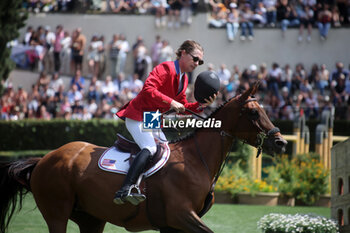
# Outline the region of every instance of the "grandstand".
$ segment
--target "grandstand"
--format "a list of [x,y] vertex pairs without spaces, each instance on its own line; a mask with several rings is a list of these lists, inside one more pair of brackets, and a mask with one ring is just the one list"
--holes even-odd
[[[312,66],[324,64],[329,72],[329,83],[335,87],[336,83],[332,82],[332,73],[336,68],[336,62],[343,62],[345,84],[344,85],[345,93],[341,104],[343,115],[335,115],[348,118],[347,108],[350,91],[350,84],[348,70],[350,49],[347,40],[350,30],[346,27],[331,27],[327,40],[321,39],[316,26],[312,30],[311,41],[298,41],[299,29],[294,27],[287,30],[283,36],[280,28],[280,21],[273,26],[254,27],[254,41],[236,39],[233,43],[227,39],[225,28],[215,28],[209,27],[209,23],[212,18],[211,12],[202,11],[192,16],[191,23],[176,27],[169,28],[167,24],[159,27],[155,23],[155,16],[151,14],[116,14],[109,12],[105,14],[88,11],[84,13],[55,12],[45,13],[39,11],[35,14],[30,14],[25,26],[30,26],[35,30],[40,26],[54,32],[57,25],[62,25],[64,30],[71,35],[76,28],[81,28],[86,38],[86,43],[82,70],[83,75],[86,79],[83,105],[88,106],[87,95],[94,68],[88,67],[89,47],[94,36],[103,37],[105,68],[99,73],[98,78],[99,85],[103,85],[106,76],[111,75],[111,67],[112,63],[108,46],[114,34],[121,34],[125,36],[130,50],[126,55],[126,59],[123,79],[130,80],[134,72],[135,61],[131,49],[138,36],[142,36],[144,45],[150,54],[151,48],[155,41],[156,34],[168,42],[171,48],[177,48],[183,40],[190,38],[196,40],[203,46],[205,64],[197,69],[191,76],[195,77],[200,72],[212,68],[219,73],[219,67],[225,64],[232,76],[228,83],[223,83],[222,92],[225,96],[220,101],[235,94],[242,78],[250,78],[253,69],[258,73],[260,65],[265,65],[267,74],[263,79],[268,79],[270,70],[274,63],[278,64],[280,72],[284,73],[284,67],[288,64],[295,75],[297,65],[302,63],[302,79],[315,79],[312,75]],[[311,80],[309,84],[295,85],[288,88],[292,111],[296,114],[302,109],[308,112],[307,92],[312,90],[316,94],[315,98],[318,103],[316,108],[319,113],[324,108],[329,108],[336,104],[334,91],[330,88],[326,88],[325,93],[321,93],[315,80]],[[28,66],[12,72],[9,82],[4,84],[12,87],[12,91],[16,92],[19,86],[23,86],[30,96],[32,84],[37,83],[40,70],[46,70],[50,78],[53,70],[35,63],[32,67]],[[268,80],[263,80],[262,97],[269,97],[261,101],[272,110],[266,108],[272,119],[281,118],[280,114],[286,110],[283,105],[286,101],[283,96],[283,85],[279,82],[277,98],[267,94],[269,89]],[[131,98],[133,94],[125,93],[126,99],[120,93],[112,95],[109,101],[109,109],[115,111],[124,102]],[[70,81],[73,75],[73,71],[60,73],[65,83],[63,96],[70,88]],[[9,119],[7,111],[16,109],[14,103],[9,107],[3,109],[2,119]],[[24,42],[27,28],[22,28],[17,42]],[[234,66],[239,69],[239,77],[235,79]],[[96,7],[103,12],[107,5],[103,0],[102,8]],[[121,83],[120,77],[112,77],[114,81]],[[17,60],[17,66],[22,67],[21,60]],[[312,118],[317,118],[320,114],[314,114]],[[12,51],[21,51],[14,47]],[[91,1],[99,6],[98,1]],[[292,113],[289,117],[282,116],[288,118],[293,118]],[[100,93],[103,100],[105,95]],[[279,108],[277,112],[272,108]],[[201,3],[203,10],[205,5]],[[24,106],[18,106],[21,110]],[[95,9],[93,4],[91,9]],[[26,79],[26,83],[21,82]]]

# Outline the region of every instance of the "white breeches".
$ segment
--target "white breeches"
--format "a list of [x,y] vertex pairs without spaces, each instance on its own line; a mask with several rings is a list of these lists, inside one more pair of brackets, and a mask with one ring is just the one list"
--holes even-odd
[[161,139],[162,140],[166,140],[166,138],[164,134],[161,129],[157,130],[147,131],[143,130],[143,122],[141,121],[136,121],[129,118],[125,118],[125,121],[126,127],[132,136],[137,145],[142,149],[147,149],[152,153],[150,154],[155,154],[157,149],[156,143],[154,138],[156,137]]

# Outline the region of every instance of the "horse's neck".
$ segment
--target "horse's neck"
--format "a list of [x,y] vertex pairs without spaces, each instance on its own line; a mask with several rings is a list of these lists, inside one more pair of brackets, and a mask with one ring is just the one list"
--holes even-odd
[[221,128],[217,129],[198,130],[194,136],[195,143],[196,150],[198,155],[202,156],[209,169],[211,177],[212,178],[216,175],[225,159],[225,158],[231,147],[236,131],[235,133],[233,129],[236,127],[239,113],[234,110],[235,108],[227,104],[227,106],[225,106],[213,115],[211,117],[222,122]]

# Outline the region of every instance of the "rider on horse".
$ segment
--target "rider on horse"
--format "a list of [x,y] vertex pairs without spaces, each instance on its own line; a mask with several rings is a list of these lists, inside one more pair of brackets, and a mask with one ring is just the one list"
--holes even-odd
[[[146,131],[143,130],[143,112],[148,111],[156,111],[163,112],[173,108],[177,113],[181,112],[184,113],[186,108],[196,112],[200,112],[215,100],[216,94],[206,99],[204,103],[188,103],[186,97],[186,91],[188,84],[188,80],[186,72],[191,72],[199,65],[203,65],[203,49],[200,44],[192,40],[186,40],[176,52],[177,60],[164,62],[155,67],[146,80],[142,89],[136,97],[124,106],[117,112],[117,116],[125,120],[126,127],[141,150],[136,156],[127,174],[122,186],[115,196],[114,201],[117,204],[124,204],[126,201],[134,203],[143,201],[146,197],[140,193],[132,193],[130,189],[136,183],[139,176],[143,172],[148,161],[156,152],[157,148],[154,138],[154,132]],[[161,130],[157,130],[158,137],[167,140]]]

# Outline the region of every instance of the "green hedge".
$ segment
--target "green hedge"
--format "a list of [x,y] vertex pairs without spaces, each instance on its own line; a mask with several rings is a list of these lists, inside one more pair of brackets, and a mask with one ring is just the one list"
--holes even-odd
[[[119,133],[129,138],[131,138],[125,127],[124,121],[118,120],[108,120],[96,119],[88,121],[68,121],[60,119],[50,120],[51,121],[33,120],[11,121],[0,121],[0,151],[42,150],[48,150],[55,149],[67,143],[74,141],[84,141],[103,146],[111,146],[116,139],[116,134]],[[344,121],[335,121],[334,128],[334,135],[350,135],[350,121]],[[280,128],[282,134],[293,134],[293,121],[274,121],[273,123]],[[314,144],[315,127],[321,122],[315,121],[308,121],[305,123],[309,126],[310,132],[310,148],[313,152]],[[165,132],[168,137],[172,138],[177,134],[177,130],[173,132]],[[291,142],[288,146],[291,147]]]
[[17,150],[48,150],[55,149],[67,143],[74,141],[84,141],[96,144],[102,146],[111,146],[116,139],[116,134],[120,133],[130,138],[130,135],[128,134],[123,121],[115,120],[101,120],[79,121],[68,121],[59,119],[61,120],[52,120],[48,121],[36,120],[10,121],[0,121],[0,147],[0,151]]

